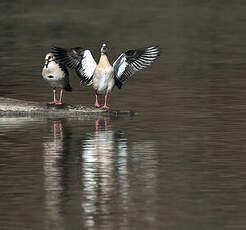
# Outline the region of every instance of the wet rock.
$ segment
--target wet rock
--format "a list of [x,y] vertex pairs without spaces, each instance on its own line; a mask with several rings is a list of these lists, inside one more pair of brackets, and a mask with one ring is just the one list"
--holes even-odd
[[124,115],[129,116],[133,116],[135,113],[131,111],[124,111],[108,109],[108,110],[80,105],[72,105],[68,104],[56,105],[51,105],[46,103],[38,102],[27,101],[14,99],[4,97],[0,97],[0,116],[7,115],[31,115],[42,116],[67,117],[95,115],[103,114],[105,116],[119,116]]

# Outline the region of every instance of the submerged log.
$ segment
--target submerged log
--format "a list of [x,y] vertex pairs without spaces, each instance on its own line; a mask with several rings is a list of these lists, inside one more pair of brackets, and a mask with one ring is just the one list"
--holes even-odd
[[7,116],[14,115],[30,115],[58,117],[72,117],[97,115],[112,116],[119,116],[124,115],[129,116],[133,116],[135,113],[131,111],[124,111],[108,109],[106,110],[99,108],[89,107],[81,105],[72,105],[68,104],[56,105],[52,105],[45,103],[29,101],[20,100],[2,97],[0,97],[0,116],[9,115]]

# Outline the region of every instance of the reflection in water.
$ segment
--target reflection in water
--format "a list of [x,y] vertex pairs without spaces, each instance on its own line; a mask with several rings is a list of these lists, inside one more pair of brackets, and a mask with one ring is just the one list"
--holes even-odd
[[[157,163],[155,158],[153,163],[153,154],[149,154],[154,150],[154,145],[152,142],[142,143],[134,143],[132,149],[131,156],[129,156],[129,143],[122,133],[111,130],[108,119],[103,118],[95,121],[95,132],[90,135],[87,139],[83,141],[81,153],[82,157],[82,204],[81,204],[84,214],[85,221],[87,227],[99,226],[104,229],[114,229],[113,223],[110,219],[113,212],[120,213],[120,222],[117,224],[123,228],[128,226],[130,206],[129,208],[131,197],[128,190],[131,182],[129,174],[135,175],[136,171],[139,175],[139,180],[146,181],[146,186],[138,188],[146,190],[144,191],[139,191],[153,195],[155,191],[156,175],[156,167]],[[128,170],[129,164],[131,165],[136,164],[137,168],[132,171],[131,166]],[[99,216],[101,219],[97,220]],[[151,200],[148,201],[150,204]]]
[[[29,152],[30,154],[26,156],[15,147],[13,152],[17,152],[15,157],[6,157],[5,175],[0,173],[0,177],[8,182],[9,175],[13,174],[19,176],[19,168],[23,170],[22,174],[24,179],[19,187],[9,187],[6,191],[14,193],[12,202],[13,206],[23,206],[28,203],[30,211],[37,207],[41,215],[31,214],[40,219],[40,229],[67,229],[67,226],[75,225],[73,229],[81,229],[81,226],[85,228],[100,229],[130,229],[134,219],[141,220],[143,216],[150,223],[155,222],[157,214],[156,208],[157,172],[158,163],[155,142],[132,139],[124,133],[113,129],[112,119],[104,117],[96,120],[89,120],[89,128],[85,129],[85,122],[76,120],[69,123],[68,119],[48,120],[31,126],[27,129],[18,123],[17,127],[27,131],[35,129],[35,136],[28,139],[26,145],[30,147],[30,143],[34,143],[34,150]],[[3,218],[11,217],[11,211],[7,212],[10,203],[5,201]],[[43,141],[40,154],[33,154],[37,149],[36,143],[40,143],[40,136]],[[37,172],[34,183],[25,179]],[[27,198],[21,195],[26,193],[34,196],[29,203]],[[38,186],[37,193],[29,192]],[[25,213],[15,222],[21,221]],[[33,164],[38,156],[38,164]],[[45,131],[48,125],[49,132]],[[31,184],[26,186],[27,181]]]
[[[93,229],[203,229],[246,229],[245,207],[246,197],[246,162],[245,158],[246,122],[246,77],[245,55],[246,23],[245,17],[246,1],[198,1],[194,0],[118,1],[82,1],[53,1],[33,1],[1,0],[0,5],[1,10],[0,89],[1,96],[38,101],[46,101],[47,93],[45,84],[40,76],[40,65],[43,56],[53,43],[71,47],[80,44],[95,51],[102,39],[111,43],[111,55],[115,57],[130,47],[137,48],[153,42],[160,44],[164,51],[162,56],[154,66],[142,72],[125,87],[123,92],[117,92],[112,102],[114,108],[134,110],[140,114],[134,121],[118,122],[99,120],[96,129],[94,120],[68,120],[68,128],[61,119],[62,129],[58,127],[47,134],[47,121],[29,121],[33,118],[0,118],[0,228],[6,230],[21,229],[88,229],[85,224]],[[66,98],[67,103],[78,104],[86,104],[91,101],[90,89],[78,87],[77,79],[70,78],[75,89],[71,97]],[[73,135],[68,134],[70,127]],[[120,134],[119,128],[125,132]]]
[[127,174],[127,165],[126,158],[128,154],[127,142],[126,138],[122,138],[120,133],[112,131],[109,125],[109,120],[105,118],[95,120],[95,132],[91,134],[87,140],[83,141],[82,152],[82,177],[83,189],[82,193],[85,199],[83,199],[82,206],[85,216],[86,225],[90,227],[95,225],[94,217],[95,213],[104,213],[105,215],[109,215],[111,211],[111,202],[115,187],[114,183],[115,183],[118,175],[120,176],[120,180],[118,182],[122,188],[119,198],[123,203],[127,196],[127,189],[128,185]]
[[60,214],[60,207],[59,205],[61,201],[62,197],[61,197],[63,189],[62,184],[62,169],[59,165],[59,160],[61,160],[63,152],[63,130],[62,123],[59,119],[59,121],[52,121],[52,138],[50,138],[45,142],[43,143],[44,149],[44,165],[43,163],[44,171],[44,176],[45,198],[45,202],[46,212],[47,218],[46,218],[48,226],[54,226],[58,229],[63,229],[63,223],[62,218]]

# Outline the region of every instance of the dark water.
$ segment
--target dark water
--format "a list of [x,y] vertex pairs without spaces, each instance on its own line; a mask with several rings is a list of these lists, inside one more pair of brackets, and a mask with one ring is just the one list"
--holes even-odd
[[[246,1],[198,1],[193,0],[181,1],[177,0],[137,1],[50,1],[7,1],[1,0],[0,5],[1,12],[0,19],[0,96],[37,101],[50,101],[52,91],[40,76],[44,57],[52,44],[68,47],[80,46],[90,49],[97,60],[99,56],[98,52],[102,43],[106,42],[110,48],[110,58],[111,62],[124,50],[158,44],[162,47],[162,55],[150,68],[138,73],[124,85],[122,91],[115,90],[110,100],[111,108],[132,110],[138,112],[139,116],[118,118],[96,117],[81,117],[77,119],[51,119],[39,117],[0,117],[0,229],[8,230],[13,229],[160,229],[205,229],[246,229],[246,86],[246,42]],[[64,102],[91,105],[94,100],[92,89],[79,86],[77,77],[72,73],[71,80],[73,93],[65,93]]]

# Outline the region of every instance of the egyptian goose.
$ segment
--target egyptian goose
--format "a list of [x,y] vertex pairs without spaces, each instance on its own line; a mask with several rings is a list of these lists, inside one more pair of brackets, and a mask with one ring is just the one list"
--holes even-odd
[[[42,71],[42,75],[45,81],[46,81],[50,84],[53,89],[53,101],[48,104],[53,104],[58,105],[62,104],[62,100],[63,90],[64,89],[67,91],[72,91],[72,89],[69,83],[69,73],[67,69],[64,64],[57,62],[53,53],[47,53],[45,57],[45,63]],[[56,88],[60,88],[60,93],[59,100],[56,99]]]
[[109,108],[107,105],[107,100],[108,96],[112,91],[115,85],[120,89],[123,83],[126,79],[130,77],[136,72],[150,65],[157,57],[160,53],[160,50],[158,46],[154,46],[146,48],[141,49],[129,50],[121,54],[116,60],[113,64],[113,67],[109,62],[107,56],[107,52],[108,50],[106,44],[103,44],[101,48],[101,56],[97,65],[90,51],[89,50],[85,50],[79,47],[67,50],[63,48],[56,47],[52,47],[52,51],[57,60],[70,68],[74,68],[77,74],[80,79],[81,84],[89,85],[93,85],[95,92],[96,101],[95,102],[95,107],[100,107],[98,100],[98,94],[104,94],[104,105],[101,107],[105,109]]

